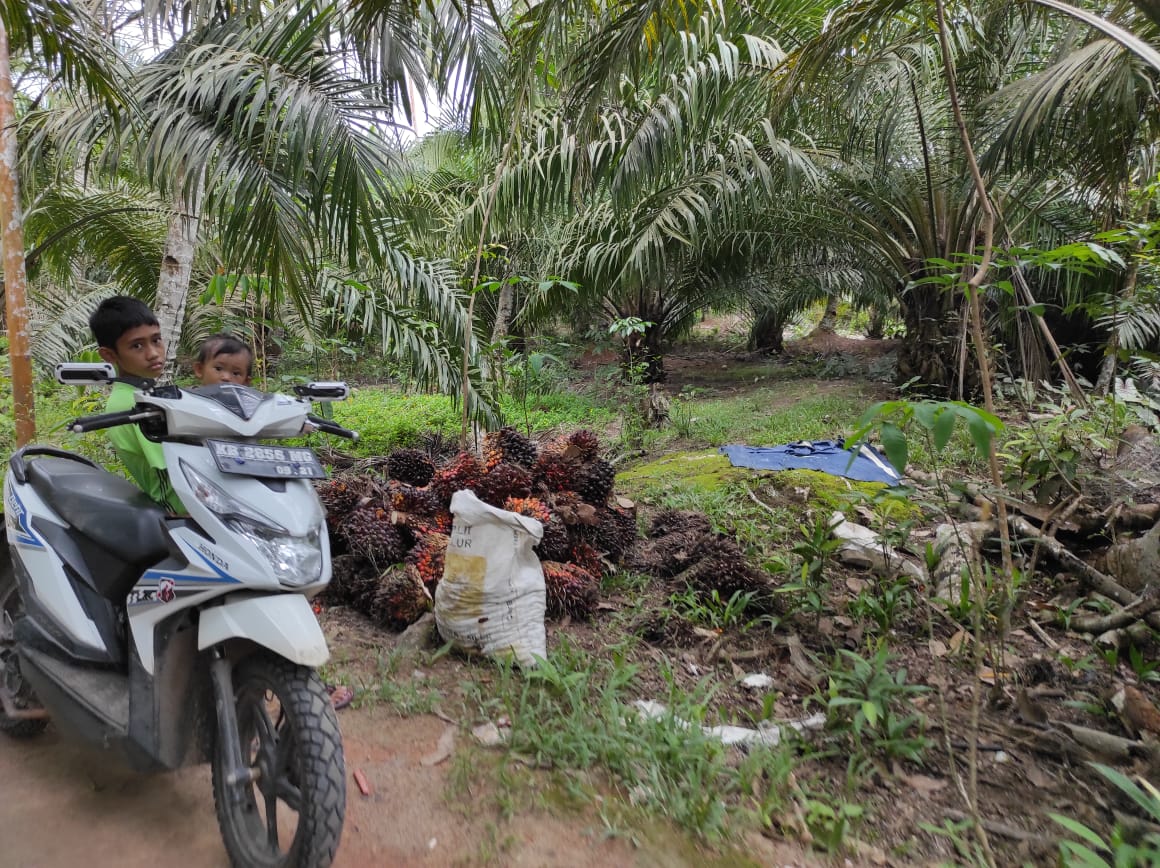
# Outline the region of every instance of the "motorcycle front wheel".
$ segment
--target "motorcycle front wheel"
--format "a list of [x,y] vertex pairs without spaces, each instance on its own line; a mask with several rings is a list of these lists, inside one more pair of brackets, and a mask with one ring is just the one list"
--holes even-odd
[[222,837],[233,866],[244,868],[328,868],[337,850],[345,813],[345,765],[337,720],[325,688],[313,670],[261,652],[241,661],[233,675],[238,732],[231,736],[240,740],[243,763],[250,768],[252,781],[233,789],[227,784],[229,764],[225,741],[231,735],[218,732],[212,765],[214,799]]

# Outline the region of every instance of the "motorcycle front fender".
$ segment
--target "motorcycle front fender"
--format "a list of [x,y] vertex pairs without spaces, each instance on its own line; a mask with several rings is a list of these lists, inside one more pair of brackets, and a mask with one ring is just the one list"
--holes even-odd
[[229,640],[241,639],[250,641],[296,664],[315,668],[325,663],[330,657],[325,637],[308,600],[300,594],[230,595],[223,603],[205,608],[199,615],[198,650],[206,650]]

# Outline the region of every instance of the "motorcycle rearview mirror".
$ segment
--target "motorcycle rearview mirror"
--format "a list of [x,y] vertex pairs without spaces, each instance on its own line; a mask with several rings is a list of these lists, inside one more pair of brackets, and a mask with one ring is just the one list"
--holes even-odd
[[349,397],[350,390],[345,382],[337,381],[321,381],[294,386],[294,391],[298,396],[319,402],[342,401]]
[[113,381],[116,377],[116,371],[113,365],[105,362],[95,363],[73,362],[65,362],[57,365],[54,372],[57,382],[66,385],[94,385]]

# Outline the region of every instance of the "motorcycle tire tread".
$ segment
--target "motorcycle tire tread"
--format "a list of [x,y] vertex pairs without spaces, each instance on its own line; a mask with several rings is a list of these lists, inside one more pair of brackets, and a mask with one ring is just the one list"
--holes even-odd
[[[301,847],[278,868],[328,868],[332,863],[341,835],[345,810],[345,765],[337,718],[324,686],[315,671],[263,652],[259,652],[243,660],[234,672],[235,691],[253,677],[282,685],[284,692],[279,691],[279,698],[298,722],[296,734],[297,748],[302,759],[302,793],[313,793],[312,809],[299,814],[299,829],[305,832]],[[235,848],[226,830],[229,823],[227,797],[220,783],[219,763],[215,752],[213,767],[213,787],[216,810],[231,863],[236,868],[251,868],[251,864]]]

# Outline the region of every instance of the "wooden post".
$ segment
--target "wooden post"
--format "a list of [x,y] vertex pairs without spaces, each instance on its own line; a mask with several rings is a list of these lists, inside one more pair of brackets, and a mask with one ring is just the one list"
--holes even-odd
[[0,221],[2,236],[5,308],[11,370],[16,441],[18,447],[29,443],[35,436],[35,411],[29,335],[29,315],[26,294],[26,280],[23,227],[18,178],[18,153],[15,126],[16,120],[7,31],[0,20]]

